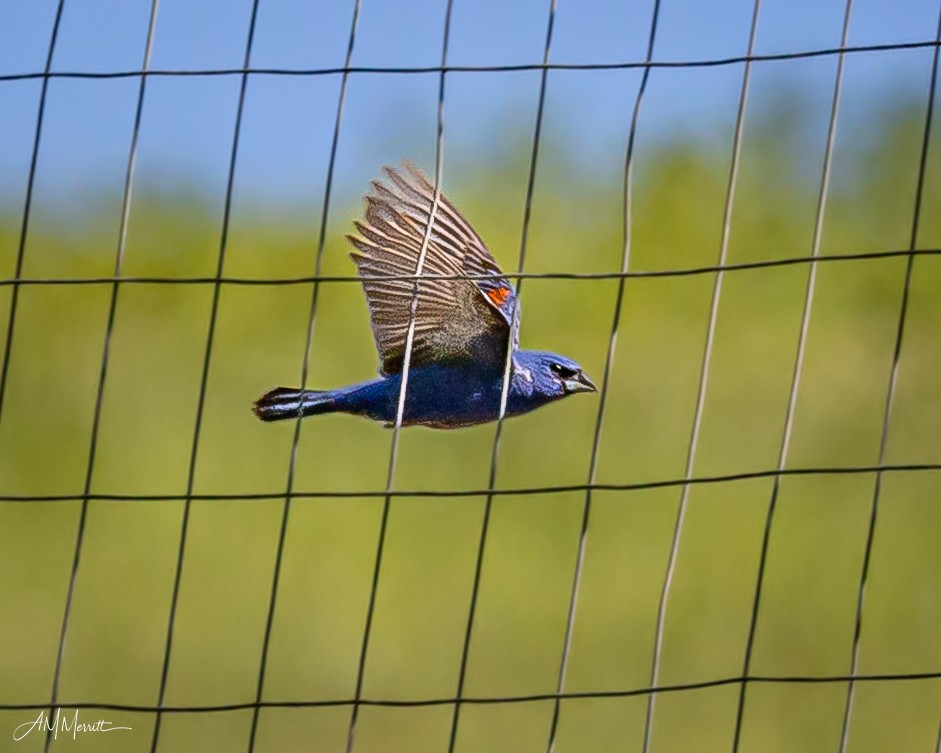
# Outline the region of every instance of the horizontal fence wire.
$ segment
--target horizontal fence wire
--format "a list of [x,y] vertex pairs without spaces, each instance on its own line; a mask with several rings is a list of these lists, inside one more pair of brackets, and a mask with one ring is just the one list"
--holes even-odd
[[[828,262],[891,259],[941,255],[941,248],[891,250],[843,254],[786,257],[775,259],[661,270],[635,270],[579,273],[571,272],[515,272],[473,275],[446,275],[422,274],[420,280],[444,280],[535,279],[558,280],[609,280],[684,277]],[[273,286],[321,283],[362,283],[361,277],[353,275],[312,275],[298,277],[262,278],[226,276],[214,277],[135,276],[53,277],[32,278],[26,277],[0,279],[0,287],[40,286],[51,285],[140,284],[173,285],[177,284],[212,285]],[[369,278],[377,282],[409,281],[417,278],[413,275],[377,275]]]
[[759,470],[734,473],[623,483],[601,483],[521,487],[429,490],[425,489],[355,490],[280,491],[244,493],[153,493],[89,493],[29,495],[0,494],[0,503],[45,502],[65,502],[89,499],[108,501],[134,501],[147,502],[192,500],[211,501],[246,501],[291,498],[380,498],[389,495],[399,497],[445,498],[486,496],[490,494],[498,496],[518,496],[595,491],[622,492],[673,487],[722,483],[747,480],[824,475],[841,475],[941,471],[941,463],[898,464],[816,467]]
[[149,77],[220,76],[242,75],[313,76],[352,74],[425,74],[448,73],[493,73],[549,70],[570,71],[595,71],[670,68],[706,68],[754,62],[789,61],[850,54],[926,49],[938,47],[939,41],[931,40],[823,48],[801,51],[683,60],[663,60],[586,63],[535,63],[492,65],[371,66],[351,66],[312,68],[244,67],[102,71],[39,71],[1,74],[0,82],[56,78],[67,79],[118,79],[145,75]]
[[[941,670],[935,671],[900,673],[874,673],[850,675],[767,675],[730,676],[693,682],[667,684],[617,690],[578,691],[494,696],[435,697],[414,699],[354,698],[312,700],[257,701],[218,704],[162,705],[127,704],[104,702],[64,702],[55,704],[53,708],[113,710],[140,713],[177,713],[181,714],[243,711],[268,708],[275,709],[343,707],[356,705],[382,707],[425,707],[461,704],[482,705],[628,698],[747,684],[788,684],[811,685],[858,682],[907,682],[941,680]],[[49,702],[0,704],[0,711],[17,711],[49,708]]]

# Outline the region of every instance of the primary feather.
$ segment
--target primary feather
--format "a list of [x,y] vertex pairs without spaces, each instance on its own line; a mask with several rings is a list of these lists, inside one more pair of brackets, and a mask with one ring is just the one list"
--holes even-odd
[[[440,194],[419,279],[400,279],[416,274],[434,200],[434,186],[417,168],[406,162],[403,171],[385,167],[388,183],[376,181],[365,199],[365,222],[354,223],[359,234],[346,236],[358,251],[351,254],[362,277],[383,374],[400,373],[414,298],[415,333],[411,364],[415,366],[440,361],[498,362],[504,360],[510,335],[519,316],[516,294],[479,236],[444,196]],[[473,279],[480,275],[492,275],[486,279]]]

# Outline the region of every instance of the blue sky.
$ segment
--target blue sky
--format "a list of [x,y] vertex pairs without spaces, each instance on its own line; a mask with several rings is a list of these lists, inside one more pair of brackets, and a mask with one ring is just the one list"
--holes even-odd
[[[237,194],[252,201],[307,204],[321,193],[341,77],[257,75],[249,83],[236,181]],[[36,181],[37,202],[79,202],[88,195],[120,191],[139,83],[133,78],[103,80],[55,79],[51,82]],[[142,182],[173,189],[181,185],[219,197],[225,180],[240,77],[154,77],[148,82],[137,174]],[[409,156],[431,169],[433,165],[437,75],[357,74],[351,77],[339,148],[337,190],[345,196],[359,193],[380,164]],[[550,72],[544,136],[561,158],[613,176],[619,167],[629,116],[640,75],[637,70]],[[506,152],[524,134],[531,133],[539,85],[538,71],[453,73],[448,75],[445,110],[446,164],[481,164]],[[725,142],[734,120],[743,66],[731,65],[709,68],[654,70],[640,125],[640,147],[685,134]],[[151,68],[158,69],[240,68],[244,54],[251,0],[160,0]],[[352,1],[261,0],[251,66],[308,69],[342,66],[353,7]],[[105,72],[139,69],[141,64],[150,7],[150,0],[67,0],[52,70]],[[543,55],[549,0],[454,0],[449,62],[456,65],[539,63]],[[643,60],[653,0],[558,0],[551,62],[634,62]],[[422,66],[439,64],[445,0],[363,0],[353,60],[357,66]],[[740,56],[746,52],[753,0],[663,0],[654,58],[661,60],[694,60]],[[865,123],[866,114],[907,93],[923,97],[930,68],[930,49],[851,54],[847,64],[844,100],[846,134]],[[764,0],[758,21],[757,54],[803,51],[839,46],[845,0]],[[13,208],[21,205],[38,105],[40,80],[0,81],[0,203]],[[798,96],[810,106],[808,128],[824,129],[837,59],[826,58],[757,64],[753,72],[752,103]],[[936,36],[938,0],[855,0],[849,45],[930,41]],[[0,75],[42,71],[56,4],[55,0],[0,1]]]

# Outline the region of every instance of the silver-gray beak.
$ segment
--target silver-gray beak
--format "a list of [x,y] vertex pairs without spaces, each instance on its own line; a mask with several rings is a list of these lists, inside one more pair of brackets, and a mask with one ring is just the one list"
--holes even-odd
[[567,394],[571,394],[581,392],[597,392],[596,386],[586,374],[580,371],[574,376],[564,381],[565,390]]

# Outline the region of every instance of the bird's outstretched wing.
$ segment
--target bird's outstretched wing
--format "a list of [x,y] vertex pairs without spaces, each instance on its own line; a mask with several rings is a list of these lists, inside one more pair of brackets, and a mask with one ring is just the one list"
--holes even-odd
[[[419,279],[415,276],[434,198],[434,184],[412,164],[405,161],[403,169],[384,167],[387,182],[373,181],[371,191],[365,198],[365,222],[354,223],[359,234],[346,236],[358,251],[352,253],[365,290],[383,374],[401,372],[413,300],[415,304],[415,331],[411,362],[415,366],[431,363],[463,360],[503,363],[509,338],[515,339],[519,319],[517,295],[479,236],[444,196],[440,195]],[[471,279],[478,275],[494,275],[484,280]],[[436,275],[453,279],[426,279]],[[382,279],[397,275],[407,279]]]

